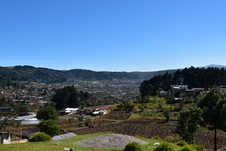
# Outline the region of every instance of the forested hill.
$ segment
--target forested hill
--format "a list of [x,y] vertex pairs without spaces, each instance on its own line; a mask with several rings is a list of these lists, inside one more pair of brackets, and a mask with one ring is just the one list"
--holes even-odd
[[[121,80],[125,80],[142,81],[146,79],[149,79],[156,75],[163,74],[167,71],[149,72],[94,72],[96,71],[77,69],[61,71],[63,70],[56,70],[45,68],[38,68],[31,66],[15,66],[13,67],[0,67],[0,83],[6,82],[9,81],[30,81],[39,82],[52,83],[56,83],[65,82],[71,80]],[[176,70],[168,70],[168,72],[173,72]]]
[[211,67],[199,68],[189,67],[191,68],[186,68],[182,70],[178,70],[175,72],[171,74],[166,72],[165,74],[155,76],[148,80],[143,81],[140,88],[140,91],[143,96],[150,95],[154,95],[159,91],[164,90],[168,90],[170,89],[170,85],[180,84],[184,84],[189,86],[190,87],[208,88],[215,85],[226,85],[226,69],[224,68]]

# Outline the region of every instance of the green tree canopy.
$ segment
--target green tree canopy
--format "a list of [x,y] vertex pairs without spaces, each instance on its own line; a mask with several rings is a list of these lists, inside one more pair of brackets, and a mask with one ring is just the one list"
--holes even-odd
[[216,88],[211,89],[209,93],[208,93],[202,98],[198,104],[203,110],[204,112],[203,116],[206,123],[211,125],[216,128],[221,129],[223,129],[225,125],[226,121],[226,93],[224,90],[220,90],[222,89],[216,87]]
[[161,75],[157,75],[148,80],[143,81],[140,87],[140,93],[142,97],[142,98],[146,96],[152,96],[156,95],[160,92],[158,91],[164,90],[166,91],[170,89],[170,85],[177,84],[184,84],[189,86],[190,87],[201,87],[207,89],[215,85],[226,85],[226,70],[222,68],[223,69],[215,68],[199,68],[189,67],[191,68],[186,68],[182,70],[177,70],[176,72],[170,73],[166,73]]
[[214,132],[214,150],[216,151],[217,149],[217,129],[226,129],[226,92],[223,90],[219,88],[215,87],[216,88],[211,89],[209,93],[208,93],[203,97],[201,99],[198,105],[199,106],[203,109],[204,113],[203,115],[205,123],[208,124],[212,125]]
[[41,109],[40,109],[37,113],[36,117],[41,120],[51,120],[49,119],[53,120],[56,120],[58,116],[58,114],[56,110],[54,108],[50,107],[45,107]]
[[76,90],[73,86],[69,86],[61,89],[56,90],[56,92],[52,99],[52,101],[56,104],[56,108],[59,109],[63,109],[69,107],[79,107],[79,106],[81,103],[82,102],[89,100],[89,99],[91,95],[89,93],[80,91],[80,92]]
[[27,104],[20,104],[16,109],[16,113],[20,115],[24,115],[28,112],[31,111]]
[[202,120],[202,116],[203,112],[202,109],[195,107],[191,107],[193,108],[183,110],[181,111],[178,119],[177,128],[178,133],[181,137],[184,140],[189,143],[193,143],[193,135],[198,128],[200,123]]

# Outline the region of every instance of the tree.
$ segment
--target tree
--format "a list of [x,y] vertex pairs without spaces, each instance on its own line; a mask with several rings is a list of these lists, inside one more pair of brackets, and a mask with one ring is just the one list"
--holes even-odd
[[167,123],[170,119],[170,110],[166,108],[166,109],[163,110],[163,114],[165,118],[165,120]]
[[48,119],[56,120],[58,116],[58,114],[56,110],[54,108],[50,107],[45,107],[41,109],[37,112],[37,113],[36,117],[41,120],[50,120]]
[[139,89],[140,89],[141,98],[143,99],[141,99],[142,101],[145,96],[156,95],[157,93],[155,89],[154,88],[154,87],[149,80],[144,80],[146,81],[143,81]]
[[4,96],[1,100],[0,98],[0,117],[2,117],[2,119],[0,123],[0,130],[2,130],[8,127],[9,126],[18,126],[19,122],[15,121],[13,121],[10,119],[17,117],[15,116],[19,116],[18,115],[16,111],[17,107],[15,103],[11,100],[9,99],[5,99]]
[[47,134],[51,136],[57,135],[58,134],[60,129],[59,128],[55,121],[51,120],[45,120],[41,122],[38,127],[39,127],[41,132],[45,132]]
[[203,113],[202,109],[195,107],[191,107],[193,108],[183,110],[181,111],[178,119],[177,128],[178,133],[181,137],[181,138],[189,143],[193,143],[193,136],[195,132],[198,128],[200,123],[201,123],[202,119],[202,115]]
[[89,93],[80,91],[80,92],[75,89],[76,88],[72,86],[68,86],[61,89],[56,90],[55,94],[52,99],[52,101],[56,104],[56,108],[59,109],[63,109],[69,107],[78,107],[82,104],[81,103],[86,101],[89,100],[89,99],[91,95]]
[[133,112],[135,106],[133,102],[134,101],[128,101],[130,102],[125,102],[124,107],[127,113],[128,112]]
[[226,125],[226,95],[225,91],[224,91],[219,88],[215,87],[216,88],[211,89],[209,93],[208,93],[202,98],[201,99],[198,105],[198,106],[202,108],[204,112],[203,117],[206,124],[208,124],[212,125],[212,129],[214,130],[214,151],[217,151],[217,129],[224,129]]
[[215,85],[226,85],[226,70],[222,68],[223,69],[215,68],[199,68],[189,67],[191,68],[186,68],[182,70],[176,70],[178,71],[171,73],[173,74],[168,73],[157,75],[152,77],[151,79],[143,81],[140,87],[140,92],[142,99],[146,96],[154,96],[158,94],[161,90],[167,91],[170,89],[170,85],[177,84],[185,84],[190,86],[188,87],[199,87],[207,89],[212,86]]
[[19,105],[19,106],[16,110],[17,114],[21,115],[25,115],[27,112],[31,111],[27,104],[23,104]]

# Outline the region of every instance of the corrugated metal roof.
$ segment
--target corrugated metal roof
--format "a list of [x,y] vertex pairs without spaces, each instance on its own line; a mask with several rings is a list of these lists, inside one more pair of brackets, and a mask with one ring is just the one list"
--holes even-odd
[[64,139],[76,136],[76,134],[71,132],[71,133],[64,134],[52,137],[52,140],[55,141]]

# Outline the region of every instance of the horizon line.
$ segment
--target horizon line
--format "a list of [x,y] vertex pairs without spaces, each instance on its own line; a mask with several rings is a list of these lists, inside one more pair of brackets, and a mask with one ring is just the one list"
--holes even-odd
[[221,66],[222,68],[226,67],[225,65],[213,64],[211,64],[204,66],[197,67],[192,65],[188,67],[172,68],[166,69],[152,70],[154,71],[148,70],[132,70],[130,71],[126,70],[128,71],[122,70],[123,71],[111,70],[97,70],[93,69],[79,68],[62,69],[49,67],[41,66],[32,65],[24,64],[18,65],[17,63],[17,65],[1,66],[0,67],[7,68],[11,68],[19,66],[26,67],[26,66],[28,67],[41,68],[55,70],[62,71],[79,70],[84,70],[96,72],[126,72],[130,73],[135,72],[157,72],[169,70],[175,70],[187,68],[193,67],[198,68],[202,68],[214,66],[212,67],[218,67],[219,65],[219,69]]

